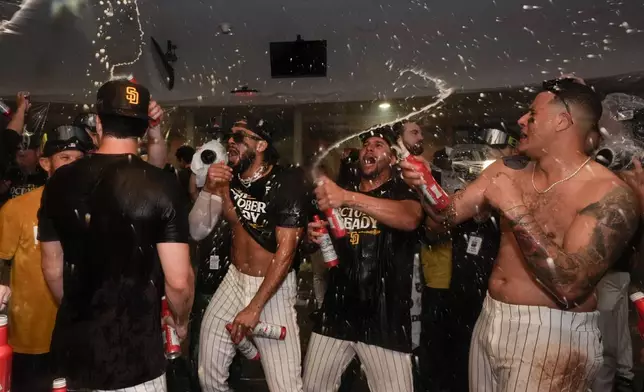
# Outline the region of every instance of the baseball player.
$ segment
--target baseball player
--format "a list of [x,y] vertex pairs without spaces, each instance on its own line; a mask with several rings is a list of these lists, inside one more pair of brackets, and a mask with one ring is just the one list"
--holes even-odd
[[[225,139],[231,168],[222,163],[211,165],[204,189],[209,190],[213,199],[222,199],[223,216],[228,222],[232,231],[231,264],[225,277],[210,303],[202,321],[199,354],[199,376],[203,392],[231,391],[227,381],[231,362],[235,353],[235,345],[261,321],[286,327],[287,333],[283,341],[257,337],[252,340],[258,348],[269,388],[273,392],[301,392],[301,350],[295,309],[296,291],[295,254],[303,232],[308,203],[304,174],[300,169],[283,167],[277,164],[278,157],[266,121],[245,118],[236,122]],[[231,332],[225,327],[231,323]]]
[[[359,153],[360,182],[341,188],[326,177],[320,178],[315,192],[320,210],[336,208],[347,231],[346,237],[334,240],[334,246],[339,258],[339,265],[329,271],[328,285],[321,311],[321,316],[314,327],[304,365],[304,389],[308,392],[325,392],[336,391],[343,373],[356,354],[362,363],[372,392],[398,391],[409,392],[413,390],[412,364],[411,360],[412,338],[410,309],[412,296],[412,271],[414,263],[415,245],[419,239],[414,233],[421,220],[422,211],[416,195],[411,189],[392,175],[396,158],[391,147],[396,137],[388,126],[361,135],[363,146]],[[311,222],[308,227],[308,237],[315,242],[319,241],[321,223]]]
[[98,131],[100,143],[98,151],[57,170],[45,187],[39,213],[38,238],[41,244],[43,275],[54,297],[60,303],[51,343],[52,362],[56,365],[56,376],[66,377],[69,389],[140,391],[166,392],[165,368],[167,364],[161,338],[161,298],[164,293],[174,317],[164,320],[174,326],[180,339],[186,337],[189,312],[193,301],[194,277],[189,258],[188,239],[188,213],[185,201],[174,176],[137,158],[138,141],[150,127],[157,127],[163,113],[160,107],[151,100],[147,88],[127,81],[111,81],[104,84],[97,93]]
[[[630,188],[610,171],[593,161],[584,151],[588,134],[596,130],[602,110],[601,101],[593,90],[572,78],[545,82],[526,114],[519,119],[521,134],[518,151],[533,161],[503,158],[488,167],[479,178],[454,197],[446,212],[438,214],[429,206],[424,206],[427,213],[426,225],[438,230],[458,224],[490,209],[498,211],[502,217],[500,250],[488,286],[488,293],[474,331],[470,355],[470,391],[538,391],[545,390],[586,391],[592,383],[601,364],[602,348],[598,323],[596,284],[623,251],[637,227],[639,216],[638,202]],[[410,165],[402,163],[405,181],[418,187],[423,181]]]
[[[45,282],[41,266],[40,246],[36,238],[38,227],[37,213],[39,208],[43,191],[43,186],[7,202],[0,211],[0,262],[7,263],[13,259],[11,271],[11,284],[12,294],[9,306],[9,318],[10,328],[9,343],[14,351],[12,362],[12,390],[34,392],[51,391],[51,367],[49,350],[58,306]],[[77,160],[94,147],[90,138],[83,129],[72,126],[61,126],[48,131],[43,138],[40,165],[51,176],[58,169]]]

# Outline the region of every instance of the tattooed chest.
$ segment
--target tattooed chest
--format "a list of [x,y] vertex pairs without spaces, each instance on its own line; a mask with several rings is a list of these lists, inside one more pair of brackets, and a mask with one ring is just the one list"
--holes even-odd
[[525,204],[548,237],[558,243],[562,243],[566,232],[573,220],[575,215],[574,209],[561,197],[557,193],[547,194],[528,194],[524,193],[523,199]]

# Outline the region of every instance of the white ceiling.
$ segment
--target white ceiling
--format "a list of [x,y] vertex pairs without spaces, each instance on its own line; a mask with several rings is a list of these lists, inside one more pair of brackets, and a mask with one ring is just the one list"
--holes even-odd
[[[557,76],[561,69],[587,77],[599,77],[642,70],[644,58],[641,42],[644,37],[644,14],[641,0],[527,0],[530,4],[509,0],[315,0],[135,0],[124,4],[122,0],[26,0],[28,6],[7,26],[13,33],[0,33],[1,74],[0,95],[9,95],[18,90],[29,90],[37,99],[65,102],[91,102],[96,89],[93,82],[106,80],[110,74],[94,55],[104,48],[110,64],[133,61],[142,47],[142,56],[131,65],[117,68],[116,74],[133,73],[139,82],[149,86],[155,98],[165,103],[223,105],[245,103],[230,95],[230,90],[243,84],[262,91],[252,102],[258,104],[367,100],[433,94],[437,91],[432,83],[413,73],[399,74],[410,67],[442,79],[456,89],[473,90],[522,85]],[[268,53],[269,41],[293,41],[298,33],[305,39],[326,39],[328,43],[328,78],[302,79],[271,79]],[[163,45],[168,38],[177,44],[176,85],[172,92],[165,90],[159,81],[150,53],[149,36],[154,36]],[[230,23],[233,35],[220,34],[220,23]]]

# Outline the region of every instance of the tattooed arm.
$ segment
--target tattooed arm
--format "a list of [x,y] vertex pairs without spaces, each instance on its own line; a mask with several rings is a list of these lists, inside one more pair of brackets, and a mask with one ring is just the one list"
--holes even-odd
[[546,235],[529,210],[523,204],[505,210],[504,214],[508,218],[527,265],[537,281],[556,299],[563,309],[573,308],[592,294],[596,285],[610,267],[623,252],[637,227],[639,216],[637,200],[629,188],[618,185],[606,191],[600,199],[582,209],[574,219],[564,238],[563,245],[559,246]]
[[[440,212],[436,212],[431,205],[425,202],[423,195],[419,190],[419,193],[426,216],[424,224],[427,229],[436,232],[443,232],[453,227],[478,215],[485,214],[488,210],[489,206],[485,199],[485,192],[491,178],[505,169],[503,163],[499,160],[488,167],[476,180],[471,183],[464,189],[451,196],[451,203],[446,209]],[[422,180],[419,173],[415,171],[414,167],[403,161],[400,165],[402,169],[403,180],[410,186],[417,189],[418,185],[422,184]]]

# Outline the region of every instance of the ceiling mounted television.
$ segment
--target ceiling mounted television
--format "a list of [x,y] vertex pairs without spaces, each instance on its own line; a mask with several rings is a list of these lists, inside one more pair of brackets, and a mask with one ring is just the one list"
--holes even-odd
[[304,41],[298,34],[297,40],[292,42],[270,42],[270,49],[271,73],[272,78],[291,78],[314,77],[326,77],[327,73],[327,40]]

